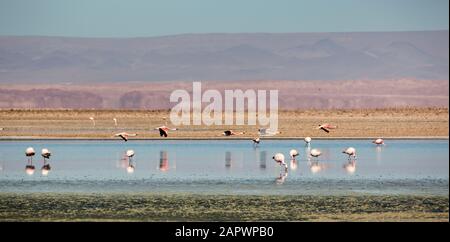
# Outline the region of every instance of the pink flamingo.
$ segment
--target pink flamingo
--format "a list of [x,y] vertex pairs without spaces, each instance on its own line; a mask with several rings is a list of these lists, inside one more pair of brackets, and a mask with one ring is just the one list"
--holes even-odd
[[122,138],[125,142],[128,141],[128,137],[134,137],[138,135],[136,134],[131,134],[124,132],[120,132],[122,133],[118,133],[114,135],[114,137],[118,137]]
[[327,123],[324,124],[320,125],[316,128],[319,129],[320,129],[328,133],[330,132],[330,129],[335,129],[338,127]]

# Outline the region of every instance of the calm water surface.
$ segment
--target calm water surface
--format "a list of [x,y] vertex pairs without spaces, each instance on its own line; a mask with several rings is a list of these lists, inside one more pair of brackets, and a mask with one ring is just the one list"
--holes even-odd
[[[449,162],[449,140],[387,140],[385,146],[377,147],[368,140],[314,140],[310,148],[318,148],[324,153],[318,160],[306,157],[308,151],[302,140],[263,140],[259,147],[254,147],[250,141],[239,140],[209,141],[180,141],[168,140],[146,141],[60,141],[41,140],[37,141],[0,141],[0,192],[86,192],[90,193],[113,192],[192,193],[221,194],[390,194],[448,194]],[[30,146],[34,147],[37,153],[32,162],[36,168],[33,175],[26,174],[25,169],[28,161],[23,152]],[[45,176],[41,174],[43,159],[40,155],[41,148],[48,148],[53,153],[50,159],[51,171]],[[276,152],[284,153],[289,167],[287,174],[271,159]],[[343,148],[353,145],[357,150],[357,158],[355,162],[348,161],[347,156],[341,153]],[[294,148],[301,152],[295,163],[289,160],[289,151]],[[127,149],[133,149],[136,155],[129,161],[124,155]],[[130,163],[134,166],[134,172],[129,167]]]

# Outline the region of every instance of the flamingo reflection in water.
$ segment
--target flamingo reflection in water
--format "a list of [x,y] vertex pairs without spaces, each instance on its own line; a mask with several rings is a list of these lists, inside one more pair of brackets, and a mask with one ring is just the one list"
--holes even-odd
[[169,170],[169,164],[168,155],[166,151],[160,151],[160,155],[159,170],[164,172]]
[[267,157],[267,153],[266,151],[262,151],[260,152],[259,163],[260,161],[259,165],[260,169],[266,169]]
[[318,173],[330,167],[328,166],[330,165],[319,163],[319,161],[318,160],[314,161],[309,160],[311,161],[308,162],[309,168],[310,166],[310,171],[314,174]]
[[133,149],[132,151],[131,149],[126,151],[126,155],[128,158],[128,163],[127,172],[130,173],[134,173],[135,169],[135,166],[133,162],[132,157],[134,157],[135,153]]
[[232,158],[231,153],[230,151],[226,151],[225,156],[225,167],[227,168],[231,168],[232,166]]
[[276,184],[283,184],[285,181],[288,175],[288,172],[281,172],[279,176],[279,177],[276,178]]
[[343,165],[344,170],[349,174],[354,174],[356,171],[356,160],[355,160],[351,159],[353,160],[348,160],[348,162]]

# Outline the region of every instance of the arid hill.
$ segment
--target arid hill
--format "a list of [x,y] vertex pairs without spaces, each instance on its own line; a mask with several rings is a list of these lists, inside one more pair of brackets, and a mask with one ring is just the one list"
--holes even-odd
[[[356,80],[336,81],[271,81],[221,82],[217,81],[201,82],[203,92],[207,89],[217,89],[223,94],[224,90],[248,89],[261,90],[279,90],[279,108],[284,109],[332,109],[336,108],[345,109],[373,108],[412,107],[448,107],[449,95],[449,83],[445,80],[440,81],[432,80],[374,80],[369,82]],[[108,83],[71,85],[39,84],[27,85],[23,84],[7,85],[0,84],[0,108],[59,108],[84,109],[88,108],[105,109],[171,109],[176,103],[170,103],[169,97],[172,91],[180,89],[192,92],[192,82],[135,82],[133,83]]]

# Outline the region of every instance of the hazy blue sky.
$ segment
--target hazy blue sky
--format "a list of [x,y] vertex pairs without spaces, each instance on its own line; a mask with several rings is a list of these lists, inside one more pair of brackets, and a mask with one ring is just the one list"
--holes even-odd
[[132,1],[102,0],[0,0],[0,35],[36,35],[59,36],[100,37],[118,37],[155,36],[188,33],[200,33],[225,32],[229,33],[244,32],[331,32],[354,31],[395,31],[418,30],[448,30],[449,22],[449,0],[443,0],[219,0],[136,0]]

